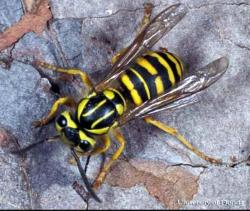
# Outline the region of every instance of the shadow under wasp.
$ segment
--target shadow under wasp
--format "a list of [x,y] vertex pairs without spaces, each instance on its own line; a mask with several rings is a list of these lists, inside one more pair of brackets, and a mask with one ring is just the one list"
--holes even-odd
[[[36,61],[35,66],[41,68],[50,70],[66,74],[79,76],[82,82],[87,89],[88,94],[78,101],[69,96],[61,97],[55,102],[46,117],[32,123],[37,127],[46,125],[55,118],[60,106],[64,105],[71,109],[62,112],[55,120],[55,125],[58,135],[53,138],[58,138],[70,148],[88,192],[96,201],[100,202],[96,192],[103,182],[113,163],[119,158],[125,147],[126,141],[119,128],[129,121],[139,118],[142,118],[147,123],[152,125],[173,136],[197,155],[206,161],[217,164],[221,163],[221,161],[206,155],[191,144],[175,129],[166,125],[155,119],[150,115],[160,111],[172,111],[197,102],[202,91],[218,80],[225,72],[229,63],[227,57],[222,57],[214,61],[191,74],[184,72],[184,65],[178,56],[170,52],[165,48],[161,48],[157,51],[150,50],[158,40],[162,38],[169,31],[184,17],[187,12],[185,7],[180,4],[173,5],[165,9],[151,20],[152,4],[146,4],[143,18],[140,29],[132,44],[122,50],[112,58],[112,62],[113,66],[107,76],[98,83],[94,85],[85,71],[73,68],[66,69],[42,62]],[[111,133],[119,144],[118,148],[111,157],[104,165],[92,185],[88,180],[80,161],[79,156],[94,155],[105,153],[111,147]],[[33,144],[17,152],[24,152],[43,142],[53,140],[50,138]]]

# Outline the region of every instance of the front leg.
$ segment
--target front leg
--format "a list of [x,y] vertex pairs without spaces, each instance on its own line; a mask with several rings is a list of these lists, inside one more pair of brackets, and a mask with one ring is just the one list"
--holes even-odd
[[61,105],[66,105],[72,107],[76,106],[76,104],[73,98],[69,97],[61,97],[63,98],[59,98],[53,105],[47,116],[41,119],[35,121],[31,124],[35,127],[38,127],[43,126],[49,123],[55,116],[58,110]]
[[82,83],[86,86],[88,90],[92,90],[94,89],[93,82],[92,84],[91,80],[86,72],[82,70],[74,68],[61,68],[41,61],[37,61],[33,64],[36,66],[40,68],[44,68],[57,72],[64,73],[64,74],[80,76]]
[[112,164],[119,158],[125,147],[126,141],[122,134],[116,129],[114,129],[113,132],[114,132],[115,140],[119,142],[120,146],[119,147],[116,151],[112,156],[109,161],[105,164],[102,170],[99,174],[95,180],[93,184],[93,189],[96,191],[101,185],[105,179],[107,174],[109,171]]

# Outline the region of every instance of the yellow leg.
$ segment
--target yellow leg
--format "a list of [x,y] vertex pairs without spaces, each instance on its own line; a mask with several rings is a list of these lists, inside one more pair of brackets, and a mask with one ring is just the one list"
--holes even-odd
[[125,52],[126,48],[124,48],[122,49],[112,57],[111,62],[113,64],[121,57],[124,52]]
[[[138,28],[137,33],[138,35],[142,30],[150,21],[151,16],[153,7],[154,6],[150,3],[146,3],[144,6],[144,16]],[[111,62],[113,64],[121,57],[124,52],[125,52],[126,48],[121,49],[117,54],[116,54],[112,57]]]
[[207,161],[214,164],[220,164],[222,163],[221,160],[216,159],[208,156],[204,154],[204,153],[200,151],[196,148],[190,143],[180,134],[179,134],[177,130],[168,126],[164,124],[159,121],[156,120],[151,117],[145,117],[144,119],[146,123],[152,124],[153,125],[158,128],[175,137],[184,145],[189,149],[192,151],[198,156]]
[[103,137],[104,143],[104,145],[100,147],[98,147],[91,152],[90,155],[94,155],[103,153],[107,151],[110,147],[111,143],[110,137],[108,135],[104,135]]
[[75,106],[76,104],[74,100],[72,99],[74,98],[66,97],[61,97],[63,98],[59,98],[53,105],[47,116],[39,120],[33,122],[32,124],[34,127],[38,127],[43,126],[49,123],[55,116],[58,110],[61,105],[67,105],[71,107]]
[[150,20],[152,13],[153,8],[153,4],[149,3],[146,3],[144,6],[144,15],[137,32],[139,34],[150,21]]
[[86,73],[82,70],[78,69],[68,69],[60,68],[50,64],[39,61],[36,61],[35,65],[41,68],[44,68],[49,69],[53,71],[59,72],[71,75],[76,75],[80,76],[81,79],[83,84],[89,89],[91,90],[93,87],[93,85],[90,79]]
[[113,155],[107,163],[106,163],[96,179],[93,184],[93,189],[96,191],[100,186],[103,182],[110,168],[114,161],[118,159],[123,151],[124,150],[126,141],[125,140],[122,134],[117,130],[113,130],[115,138],[119,143],[120,145],[116,152]]

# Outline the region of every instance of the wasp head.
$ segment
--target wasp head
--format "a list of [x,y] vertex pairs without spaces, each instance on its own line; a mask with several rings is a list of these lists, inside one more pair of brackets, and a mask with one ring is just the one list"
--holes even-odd
[[96,143],[94,139],[90,137],[82,130],[80,130],[78,126],[68,111],[63,111],[60,115],[56,120],[55,124],[57,132],[59,133],[60,137],[63,142],[64,143],[73,147],[78,151],[83,152],[87,152],[92,151]]

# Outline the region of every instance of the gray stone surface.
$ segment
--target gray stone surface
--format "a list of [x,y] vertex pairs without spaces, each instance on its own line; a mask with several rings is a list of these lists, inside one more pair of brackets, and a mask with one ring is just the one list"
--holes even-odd
[[10,1],[6,0],[2,0],[0,6],[0,21],[1,19],[0,25],[3,26],[8,27],[15,23],[19,21],[23,13],[23,10],[21,1],[17,0]]
[[[133,1],[111,1],[51,0],[51,6],[54,19],[50,24],[50,28],[40,36],[33,33],[27,34],[8,50],[0,53],[0,58],[5,57],[11,52],[14,60],[9,70],[0,68],[0,125],[12,133],[23,146],[55,134],[53,125],[47,126],[40,130],[31,128],[32,121],[46,114],[56,97],[56,93],[50,91],[50,82],[33,67],[22,63],[26,61],[41,60],[65,66],[82,68],[91,74],[93,80],[97,81],[107,74],[111,66],[110,61],[112,55],[128,44],[133,38],[143,13],[143,0]],[[189,12],[179,24],[154,47],[164,46],[181,57],[188,68],[192,70],[202,66],[221,56],[228,56],[230,63],[228,71],[219,81],[206,91],[201,102],[168,115],[163,113],[154,116],[176,128],[192,143],[207,154],[221,159],[228,163],[233,156],[239,161],[246,159],[250,153],[250,38],[250,0],[225,1],[221,0],[181,0],[188,8]],[[221,209],[250,208],[250,166],[243,163],[234,167],[213,166],[205,162],[186,149],[173,138],[137,120],[125,126],[123,131],[128,142],[124,155],[128,158],[161,161],[169,165],[179,164],[198,177],[199,189],[192,201],[180,201],[182,208],[217,208]],[[67,163],[68,149],[60,143],[42,145],[30,152],[24,160],[9,153],[9,147],[0,148],[0,209],[17,208],[69,208],[86,208],[86,205],[72,189],[71,185],[74,180],[80,181],[80,176],[75,166],[71,166]],[[143,185],[137,185],[131,188],[112,187],[106,183],[98,192],[99,197],[104,201],[101,205],[90,199],[89,208],[105,209],[109,208],[160,209],[166,207],[151,196]],[[21,1],[0,0],[0,31],[19,20],[23,14]],[[154,0],[155,14],[176,1]],[[89,175],[92,179],[98,171],[100,159],[93,157],[89,169]],[[69,82],[59,84],[62,93],[74,93],[78,86],[71,88]],[[28,175],[28,182],[19,169],[23,165]],[[55,74],[48,73],[50,81],[56,78]],[[27,191],[27,181],[30,187]]]

